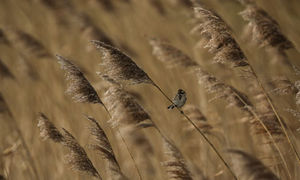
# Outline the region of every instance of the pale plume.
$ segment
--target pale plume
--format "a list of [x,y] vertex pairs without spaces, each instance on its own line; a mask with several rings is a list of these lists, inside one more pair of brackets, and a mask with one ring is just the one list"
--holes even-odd
[[76,102],[92,103],[97,104],[97,103],[102,104],[102,102],[99,97],[96,91],[85,77],[83,73],[81,72],[79,68],[70,61],[59,55],[56,55],[57,58],[59,63],[61,64],[61,68],[66,71],[65,72],[66,78],[69,82],[67,91],[66,91],[73,99]]
[[256,158],[242,151],[238,150],[229,150],[228,152],[232,154],[233,158],[233,162],[234,168],[240,180],[279,180],[279,178],[268,168],[260,161]]
[[258,7],[257,7],[255,3],[244,3],[247,4],[245,10],[240,13],[244,20],[249,22],[248,27],[252,33],[253,39],[261,45],[262,47],[267,46],[271,47],[276,48],[280,51],[286,50],[294,47],[291,41],[288,40],[286,36],[282,33],[278,23],[270,16],[269,16],[267,12],[262,9]]
[[171,142],[166,139],[164,139],[164,149],[167,160],[162,163],[166,168],[167,174],[169,178],[169,179],[176,180],[191,180],[193,179],[191,175],[191,173],[186,164],[186,162],[182,154],[176,146]]
[[210,52],[214,54],[214,61],[221,63],[228,63],[235,67],[241,67],[249,65],[247,60],[244,54],[235,40],[232,36],[231,30],[219,15],[214,12],[204,8],[200,6],[194,8],[195,16],[198,21],[199,19],[199,23],[192,31],[192,33],[198,33],[202,35],[204,42],[200,44],[207,48],[208,48]]
[[45,114],[41,113],[40,112],[38,119],[38,126],[40,130],[40,135],[43,139],[44,140],[50,139],[54,141],[55,142],[62,142],[64,137],[63,136],[61,133],[55,126],[46,116]]
[[62,145],[64,145],[67,149],[68,147],[69,152],[65,157],[66,163],[70,166],[72,170],[75,170],[95,177],[99,179],[102,179],[100,175],[90,160],[85,151],[79,144],[72,134],[67,131],[68,130],[63,129],[63,131],[64,141],[62,141]]
[[153,84],[153,83],[149,76],[138,66],[136,64],[132,59],[119,50],[109,45],[102,42],[93,40],[94,41],[91,41],[95,47],[99,50],[102,56],[101,57],[102,61],[101,65],[103,66],[103,74],[106,74],[115,81],[119,83],[132,84],[146,83]]
[[91,146],[91,148],[99,152],[106,161],[107,163],[107,167],[109,175],[107,176],[111,178],[111,179],[126,180],[127,180],[127,178],[122,172],[120,168],[120,166],[113,151],[112,147],[104,131],[99,124],[95,119],[89,116],[85,117],[89,120],[90,124],[89,129],[90,129],[90,133],[94,138],[94,142]]

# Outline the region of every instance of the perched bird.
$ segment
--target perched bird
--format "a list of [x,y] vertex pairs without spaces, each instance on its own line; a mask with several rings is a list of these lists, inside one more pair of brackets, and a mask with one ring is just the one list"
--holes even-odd
[[173,105],[172,103],[169,107],[168,105],[168,109],[172,109],[176,107],[180,108],[183,107],[187,99],[186,94],[186,92],[184,90],[180,89],[179,89],[176,95],[173,100]]

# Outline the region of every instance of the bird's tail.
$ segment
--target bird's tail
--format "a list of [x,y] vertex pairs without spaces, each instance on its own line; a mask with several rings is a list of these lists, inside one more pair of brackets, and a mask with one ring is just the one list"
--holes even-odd
[[172,109],[175,108],[175,105],[171,104],[173,105],[168,106],[168,109]]

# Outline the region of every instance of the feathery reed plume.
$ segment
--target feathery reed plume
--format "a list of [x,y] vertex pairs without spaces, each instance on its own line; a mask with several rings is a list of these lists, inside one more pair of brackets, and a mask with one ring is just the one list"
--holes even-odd
[[[300,166],[300,156],[296,148],[292,142],[290,137],[285,126],[285,124],[279,115],[272,101],[259,78],[253,68],[248,62],[244,54],[232,36],[229,28],[222,18],[215,13],[209,10],[205,9],[201,7],[195,7],[195,16],[204,20],[196,29],[197,30],[206,37],[209,41],[207,46],[212,50],[217,50],[215,57],[219,58],[220,57],[227,61],[232,62],[232,60],[228,59],[230,57],[238,61],[233,61],[239,63],[233,63],[234,67],[238,67],[242,70],[244,74],[248,73],[249,79],[249,84],[251,89],[254,94],[265,97],[259,99],[264,101],[263,103],[266,108],[257,113],[263,118],[267,116],[272,118],[261,119],[268,128],[268,123],[271,128],[275,127],[277,130],[281,129],[279,134],[285,135],[286,138],[298,161]],[[255,107],[260,106],[260,102],[258,102],[258,105],[254,104]],[[273,131],[278,135],[280,131]],[[224,51],[221,49],[229,49],[229,51]],[[270,117],[268,113],[273,114]],[[258,107],[256,110],[260,110]],[[236,58],[234,57],[236,54]]]
[[179,150],[174,144],[169,141],[165,139],[164,140],[164,147],[165,155],[167,156],[168,160],[165,161],[161,164],[166,167],[167,174],[169,177],[169,179],[178,180],[191,180],[193,179],[190,171],[187,166],[184,158]]
[[48,58],[52,57],[48,51],[45,47],[41,42],[31,35],[21,30],[15,29],[7,29],[5,32],[11,42],[22,52],[24,51],[28,56],[33,56],[37,58]]
[[[187,55],[180,50],[168,43],[156,38],[149,39],[149,41],[153,48],[153,55],[159,60],[165,63],[169,67],[179,66],[191,69],[193,73],[197,75],[198,80],[199,84],[203,85],[207,91],[207,92],[216,94],[216,97],[213,99],[223,98],[227,101],[229,106],[236,106],[244,111],[249,112],[245,106],[251,106],[251,104],[245,95],[234,88],[221,82],[215,77],[207,72],[198,64]],[[240,98],[247,103],[246,105],[242,102]],[[239,95],[239,97],[236,96]]]
[[189,104],[187,105],[186,105],[182,108],[184,109],[186,114],[189,115],[190,118],[196,121],[203,121],[203,122],[207,121],[206,117],[203,115],[199,108],[194,105]]
[[231,35],[230,29],[224,21],[214,12],[198,6],[194,8],[195,15],[196,19],[200,20],[200,22],[194,29],[193,27],[192,33],[200,33],[203,37],[204,42],[200,42],[202,46],[209,49],[210,52],[215,54],[214,59],[215,62],[224,63],[228,63],[234,67],[241,67],[249,65],[246,58],[244,54],[235,40]]
[[245,10],[240,13],[244,20],[249,22],[248,27],[252,33],[253,39],[259,43],[262,47],[269,46],[277,49],[279,53],[280,52],[284,52],[283,51],[294,47],[291,41],[290,42],[281,31],[278,23],[270,16],[269,16],[267,12],[262,9],[258,7],[257,7],[255,3],[243,3],[247,5],[246,6]]
[[[162,90],[158,85],[154,83],[146,73],[141,69],[127,56],[118,50],[110,46],[98,41],[92,41],[97,48],[101,50],[102,55],[106,69],[105,71],[109,73],[105,73],[117,82],[126,81],[126,80],[131,82],[131,84],[146,83],[152,84],[156,88],[157,88],[162,95],[171,103],[173,104],[173,102]],[[236,179],[236,177],[232,171],[229,166],[221,155],[216,148],[199,128],[193,122],[189,117],[184,114],[180,109],[176,108],[177,110],[181,112],[184,117],[194,126],[201,135],[214,151],[228,169],[234,178]],[[147,124],[146,126],[148,126],[148,122]]]
[[84,13],[74,13],[73,18],[75,18],[76,22],[77,20],[80,27],[80,31],[81,29],[82,34],[87,34],[88,38],[91,39],[97,39],[107,44],[113,45],[113,43],[111,39],[98,27],[96,25],[88,15]]
[[119,165],[118,161],[117,161],[114,153],[110,143],[104,131],[95,119],[89,116],[85,117],[89,120],[90,124],[89,128],[90,130],[91,135],[93,135],[95,140],[93,141],[95,141],[91,146],[91,148],[100,152],[102,156],[107,162],[107,167],[109,174],[107,177],[111,179],[126,180],[128,179],[122,172]]
[[73,100],[76,102],[92,103],[97,104],[103,104],[94,88],[92,86],[82,73],[79,68],[70,61],[59,55],[56,55],[57,58],[59,63],[61,64],[61,68],[65,71],[66,79],[69,80],[68,88],[66,92],[67,92],[67,94],[71,95]]
[[99,179],[102,179],[100,175],[88,157],[83,147],[81,147],[77,141],[73,136],[73,135],[63,128],[63,135],[64,139],[61,143],[67,148],[69,149],[70,153],[65,156],[66,161],[67,163],[71,168],[71,169],[82,172],[95,177]]
[[39,114],[38,121],[38,126],[40,130],[40,135],[43,139],[44,140],[50,139],[57,143],[62,142],[64,137],[63,136],[60,132],[55,126],[46,116],[46,115],[40,112]]
[[135,152],[136,159],[141,168],[145,173],[150,174],[154,178],[156,173],[155,169],[152,163],[153,150],[152,146],[149,141],[145,135],[141,130],[143,128],[156,127],[153,123],[149,114],[145,111],[141,105],[139,105],[133,97],[119,86],[111,86],[105,93],[103,100],[104,104],[108,106],[108,111],[111,112],[111,118],[110,122],[113,127],[118,127],[119,131],[128,136],[128,140],[134,145],[139,148]]
[[[161,41],[150,39],[150,43],[153,47],[153,54],[160,60],[168,64],[180,65],[190,69],[190,66],[183,66],[186,64],[192,64],[193,74],[196,74],[198,79],[198,83],[205,87],[207,92],[215,94],[215,97],[212,99],[217,99],[222,98],[226,100],[229,106],[234,106],[241,110],[244,114],[244,119],[248,121],[253,124],[254,130],[257,132],[263,132],[267,134],[276,148],[280,156],[283,161],[286,168],[288,169],[287,165],[279,148],[276,143],[272,133],[279,135],[278,133],[280,128],[280,126],[276,120],[264,117],[270,117],[270,112],[256,112],[256,111],[251,103],[248,99],[246,95],[231,86],[219,81],[217,78],[207,72],[199,65],[188,56],[178,49],[170,45],[170,44],[163,46],[158,43],[153,43],[156,41],[161,42]],[[174,58],[169,58],[173,51],[176,52],[173,54],[181,54],[183,55],[171,56]],[[268,110],[271,110],[270,106],[268,106]],[[159,51],[161,53],[155,53]],[[268,103],[266,100],[264,103]],[[271,113],[274,118],[274,114]]]
[[[206,118],[202,113],[199,108],[194,105],[188,104],[183,107],[183,110],[188,117],[206,134],[211,132],[209,131],[213,129],[213,126],[212,126],[208,123]],[[194,131],[194,128],[191,126],[190,126],[185,130],[190,131]]]
[[1,59],[0,60],[0,79],[8,77],[7,78],[15,79],[14,75],[11,73],[7,66],[3,63]]
[[[230,57],[227,54],[227,50],[230,50],[228,52],[230,55],[232,50],[238,52],[244,65],[239,67],[248,72],[250,77],[253,78],[252,85],[253,83],[253,92],[256,92],[256,95],[260,95],[254,105],[267,129],[277,134],[283,134],[280,125],[281,125],[277,120],[277,116],[272,112],[273,110],[271,106],[266,97],[259,98],[266,95],[263,91],[264,91],[259,81],[251,66],[249,66],[248,61],[231,34],[230,28],[227,25],[222,19],[222,18],[212,11],[205,9],[201,7],[195,7],[195,14],[196,18],[199,18],[204,21],[196,27],[196,31],[200,31],[200,33],[204,35],[205,38],[208,38],[209,42],[205,47],[209,47],[211,51],[218,51],[214,58],[219,58],[230,61]],[[206,83],[212,92],[220,92],[222,96],[227,88],[230,93],[228,94],[236,94],[232,88],[228,88],[223,84],[218,83],[216,79],[212,77],[210,77],[204,72],[200,70],[197,74],[200,76],[200,82],[204,80],[204,83]],[[260,132],[265,132],[264,128],[260,125],[256,127],[258,127]],[[261,109],[262,103],[264,104],[264,109]],[[265,118],[270,117],[271,114],[273,118]],[[260,122],[255,121],[253,121],[258,124]],[[225,48],[225,51],[221,50]],[[250,105],[249,103],[246,104]]]
[[[280,140],[282,139],[283,132],[279,124],[278,123],[276,115],[273,112],[266,98],[263,93],[256,93],[253,98],[255,101],[255,108],[258,115],[260,119],[262,119],[264,123],[275,139]],[[257,134],[266,133],[266,130],[260,126],[259,122],[254,120],[250,122],[257,127],[255,129],[255,130]]]
[[233,162],[236,172],[241,180],[279,180],[279,178],[268,168],[260,161],[256,158],[242,151],[238,150],[229,150],[228,152],[233,154],[234,161]]
[[291,81],[285,77],[276,77],[278,78],[274,78],[269,84],[271,91],[270,92],[274,94],[281,95],[286,95],[293,94],[293,95],[297,93],[297,89]]
[[178,49],[166,42],[160,39],[156,38],[150,38],[149,41],[150,44],[153,48],[152,52],[155,57],[159,60],[167,64],[169,68],[170,67],[177,66],[182,66],[186,68],[198,66],[198,65],[195,61],[191,60],[188,56],[183,53]]
[[114,127],[115,127],[122,124],[129,125],[134,125],[137,127],[141,127],[143,128],[148,127],[152,127],[153,123],[149,114],[145,111],[141,105],[137,103],[135,99],[131,95],[121,88],[116,86],[111,86],[106,92],[103,100],[108,107],[109,112],[112,112],[112,119],[110,120],[113,126]]
[[63,132],[61,133],[49,119],[42,113],[40,113],[38,120],[38,126],[40,129],[40,135],[44,140],[49,139],[53,140],[54,142],[62,144],[64,146],[69,149],[70,153],[65,156],[66,163],[70,166],[72,170],[81,171],[79,172],[85,173],[91,176],[93,176],[99,179],[102,179],[100,175],[93,165],[89,158],[88,157],[85,151],[79,144],[75,138],[69,132],[63,128]]
[[[67,79],[71,80],[70,81],[69,86],[67,92],[68,93],[72,95],[74,100],[77,102],[93,103],[95,104],[97,103],[103,105],[103,106],[110,116],[110,114],[108,110],[104,104],[102,102],[99,97],[97,93],[88,81],[84,76],[82,72],[80,71],[78,67],[77,67],[68,60],[58,55],[57,56],[58,60],[62,67],[66,72]],[[120,135],[134,163],[139,175],[140,175],[138,168],[137,168],[135,160],[134,160],[131,152],[130,152],[127,144],[123,137],[123,135],[119,132]]]
[[228,102],[228,106],[234,106],[242,110],[242,111],[247,113],[248,116],[249,112],[249,109],[245,107],[252,107],[252,103],[248,100],[247,96],[233,87],[224,83],[219,81],[216,77],[210,74],[205,71],[200,67],[195,70],[198,79],[198,83],[204,86],[204,87],[208,93],[210,93],[215,94],[215,95],[214,99],[223,98]]
[[119,50],[113,47],[102,42],[93,40],[94,41],[91,41],[98,50],[100,50],[101,56],[102,54],[102,59],[103,63],[100,64],[104,67],[103,73],[108,75],[110,77],[117,82],[122,84],[123,83],[133,84],[146,83],[153,84],[153,82],[147,74],[139,67],[136,64],[132,59],[123,53]]

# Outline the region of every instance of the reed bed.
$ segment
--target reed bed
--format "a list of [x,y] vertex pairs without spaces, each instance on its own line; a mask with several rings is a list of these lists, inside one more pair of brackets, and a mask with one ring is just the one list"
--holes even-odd
[[[151,0],[147,1],[129,0],[90,0],[86,1],[56,0],[43,0],[25,1],[1,1],[0,15],[0,179],[20,179],[43,180],[54,179],[163,180],[170,179],[177,180],[252,180],[269,179],[296,180],[300,178],[300,113],[299,57],[300,37],[299,14],[300,3],[295,0],[288,2],[277,0],[266,2],[254,0],[233,0],[229,1],[209,0]],[[168,109],[178,89],[183,89],[187,96],[187,103],[181,108]]]

